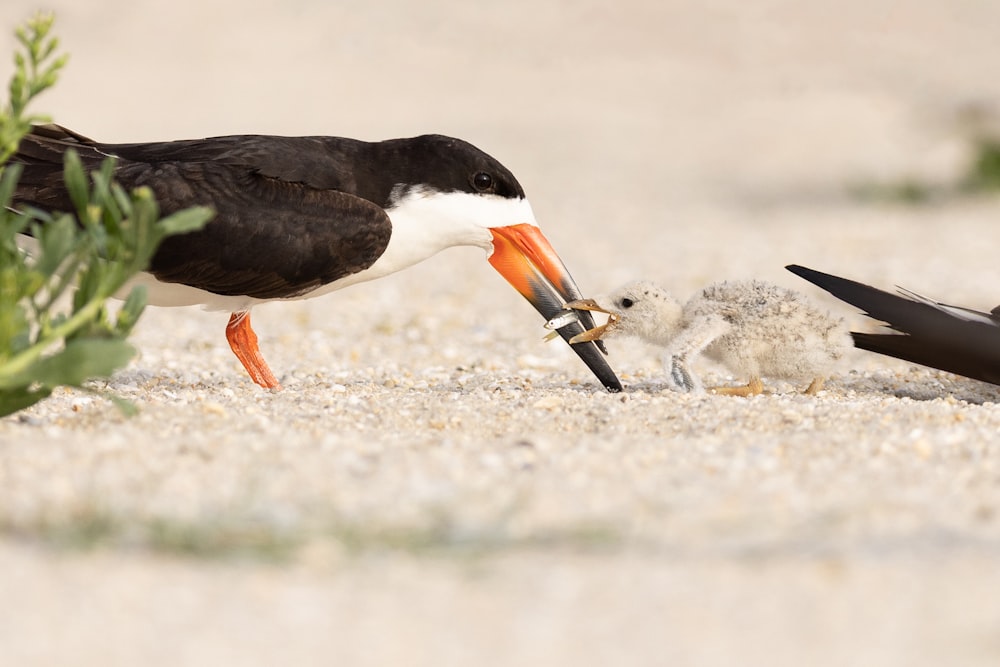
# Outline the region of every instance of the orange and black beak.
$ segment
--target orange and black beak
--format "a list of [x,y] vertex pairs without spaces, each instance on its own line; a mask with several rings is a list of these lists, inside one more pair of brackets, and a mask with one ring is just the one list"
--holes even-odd
[[[525,223],[510,226],[491,228],[493,239],[493,254],[488,258],[492,266],[548,320],[561,312],[567,302],[582,299],[582,294],[554,249],[536,226]],[[621,383],[604,358],[603,344],[599,341],[573,344],[572,348],[608,390],[614,392],[622,391]],[[576,335],[594,327],[595,323],[589,312],[581,311],[579,322],[560,328],[559,333],[567,342]]]

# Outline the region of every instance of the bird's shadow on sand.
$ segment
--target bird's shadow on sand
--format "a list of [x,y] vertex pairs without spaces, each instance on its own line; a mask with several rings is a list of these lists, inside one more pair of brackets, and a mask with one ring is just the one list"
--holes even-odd
[[992,403],[1000,403],[1000,386],[954,375],[944,372],[913,368],[908,372],[901,374],[892,373],[850,374],[834,380],[829,386],[845,391],[851,391],[861,394],[879,393],[917,401],[929,401],[950,397],[956,400],[976,405]]
[[[833,377],[828,380],[821,395],[841,395],[848,394],[888,396],[916,401],[931,401],[950,397],[955,400],[975,405],[1000,403],[1000,386],[949,374],[944,372],[921,369],[914,369],[901,376],[897,374],[851,374]],[[652,379],[644,379],[624,383],[624,394],[640,394],[681,397],[686,395],[672,388],[668,382]],[[764,396],[794,395],[803,393],[792,384],[772,382],[766,386]],[[737,385],[732,381],[719,381],[719,385]],[[716,396],[712,393],[704,393],[699,396]]]

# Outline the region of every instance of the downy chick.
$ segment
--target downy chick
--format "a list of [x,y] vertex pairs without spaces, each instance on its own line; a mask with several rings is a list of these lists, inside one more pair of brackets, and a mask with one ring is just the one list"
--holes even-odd
[[[687,368],[689,361],[702,353],[749,380],[745,386],[710,388],[717,393],[748,396],[763,392],[763,377],[811,381],[805,393],[816,394],[832,368],[853,345],[844,323],[819,310],[797,292],[761,280],[720,282],[710,285],[683,304],[655,284],[647,281],[631,282],[604,296],[571,302],[565,307],[609,313],[609,322],[574,337],[570,343],[622,336],[635,336],[649,343],[666,347],[665,360],[669,360],[670,378],[677,388],[690,392],[703,390],[699,378]],[[558,328],[563,318],[552,318],[552,328]]]

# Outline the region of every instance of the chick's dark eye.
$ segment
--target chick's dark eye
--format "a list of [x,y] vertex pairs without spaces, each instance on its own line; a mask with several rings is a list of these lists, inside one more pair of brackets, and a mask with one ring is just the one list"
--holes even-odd
[[484,191],[492,187],[493,183],[493,179],[490,174],[483,172],[477,172],[473,177],[473,185],[477,190]]
[[627,298],[623,298],[621,301],[621,306],[626,309],[630,308],[634,305],[634,301],[631,299]]

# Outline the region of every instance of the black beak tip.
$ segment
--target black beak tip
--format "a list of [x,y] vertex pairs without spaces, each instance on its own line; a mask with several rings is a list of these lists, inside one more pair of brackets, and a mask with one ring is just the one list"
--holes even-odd
[[[581,343],[571,344],[571,347],[610,393],[617,393],[623,391],[623,387],[620,381],[605,359],[606,350],[602,349],[604,345],[598,346],[601,341],[591,341]],[[559,330],[560,336],[568,342],[570,338],[586,330],[578,324],[572,324]]]
[[[602,383],[609,392],[615,393],[623,391],[623,386],[604,358],[609,354],[603,340],[599,339],[591,342],[572,344],[571,346]],[[578,311],[580,315],[580,323],[565,327],[559,331],[567,342],[574,336],[592,328],[596,325],[592,315],[589,311]]]
[[[614,393],[624,391],[620,381],[605,359],[607,352],[602,341],[572,344],[571,347],[608,391]],[[533,297],[528,300],[547,321],[563,310],[563,302],[558,294],[553,291],[536,287]],[[568,342],[570,338],[595,326],[592,315],[587,311],[580,311],[580,322],[571,324],[558,329],[560,336]]]

